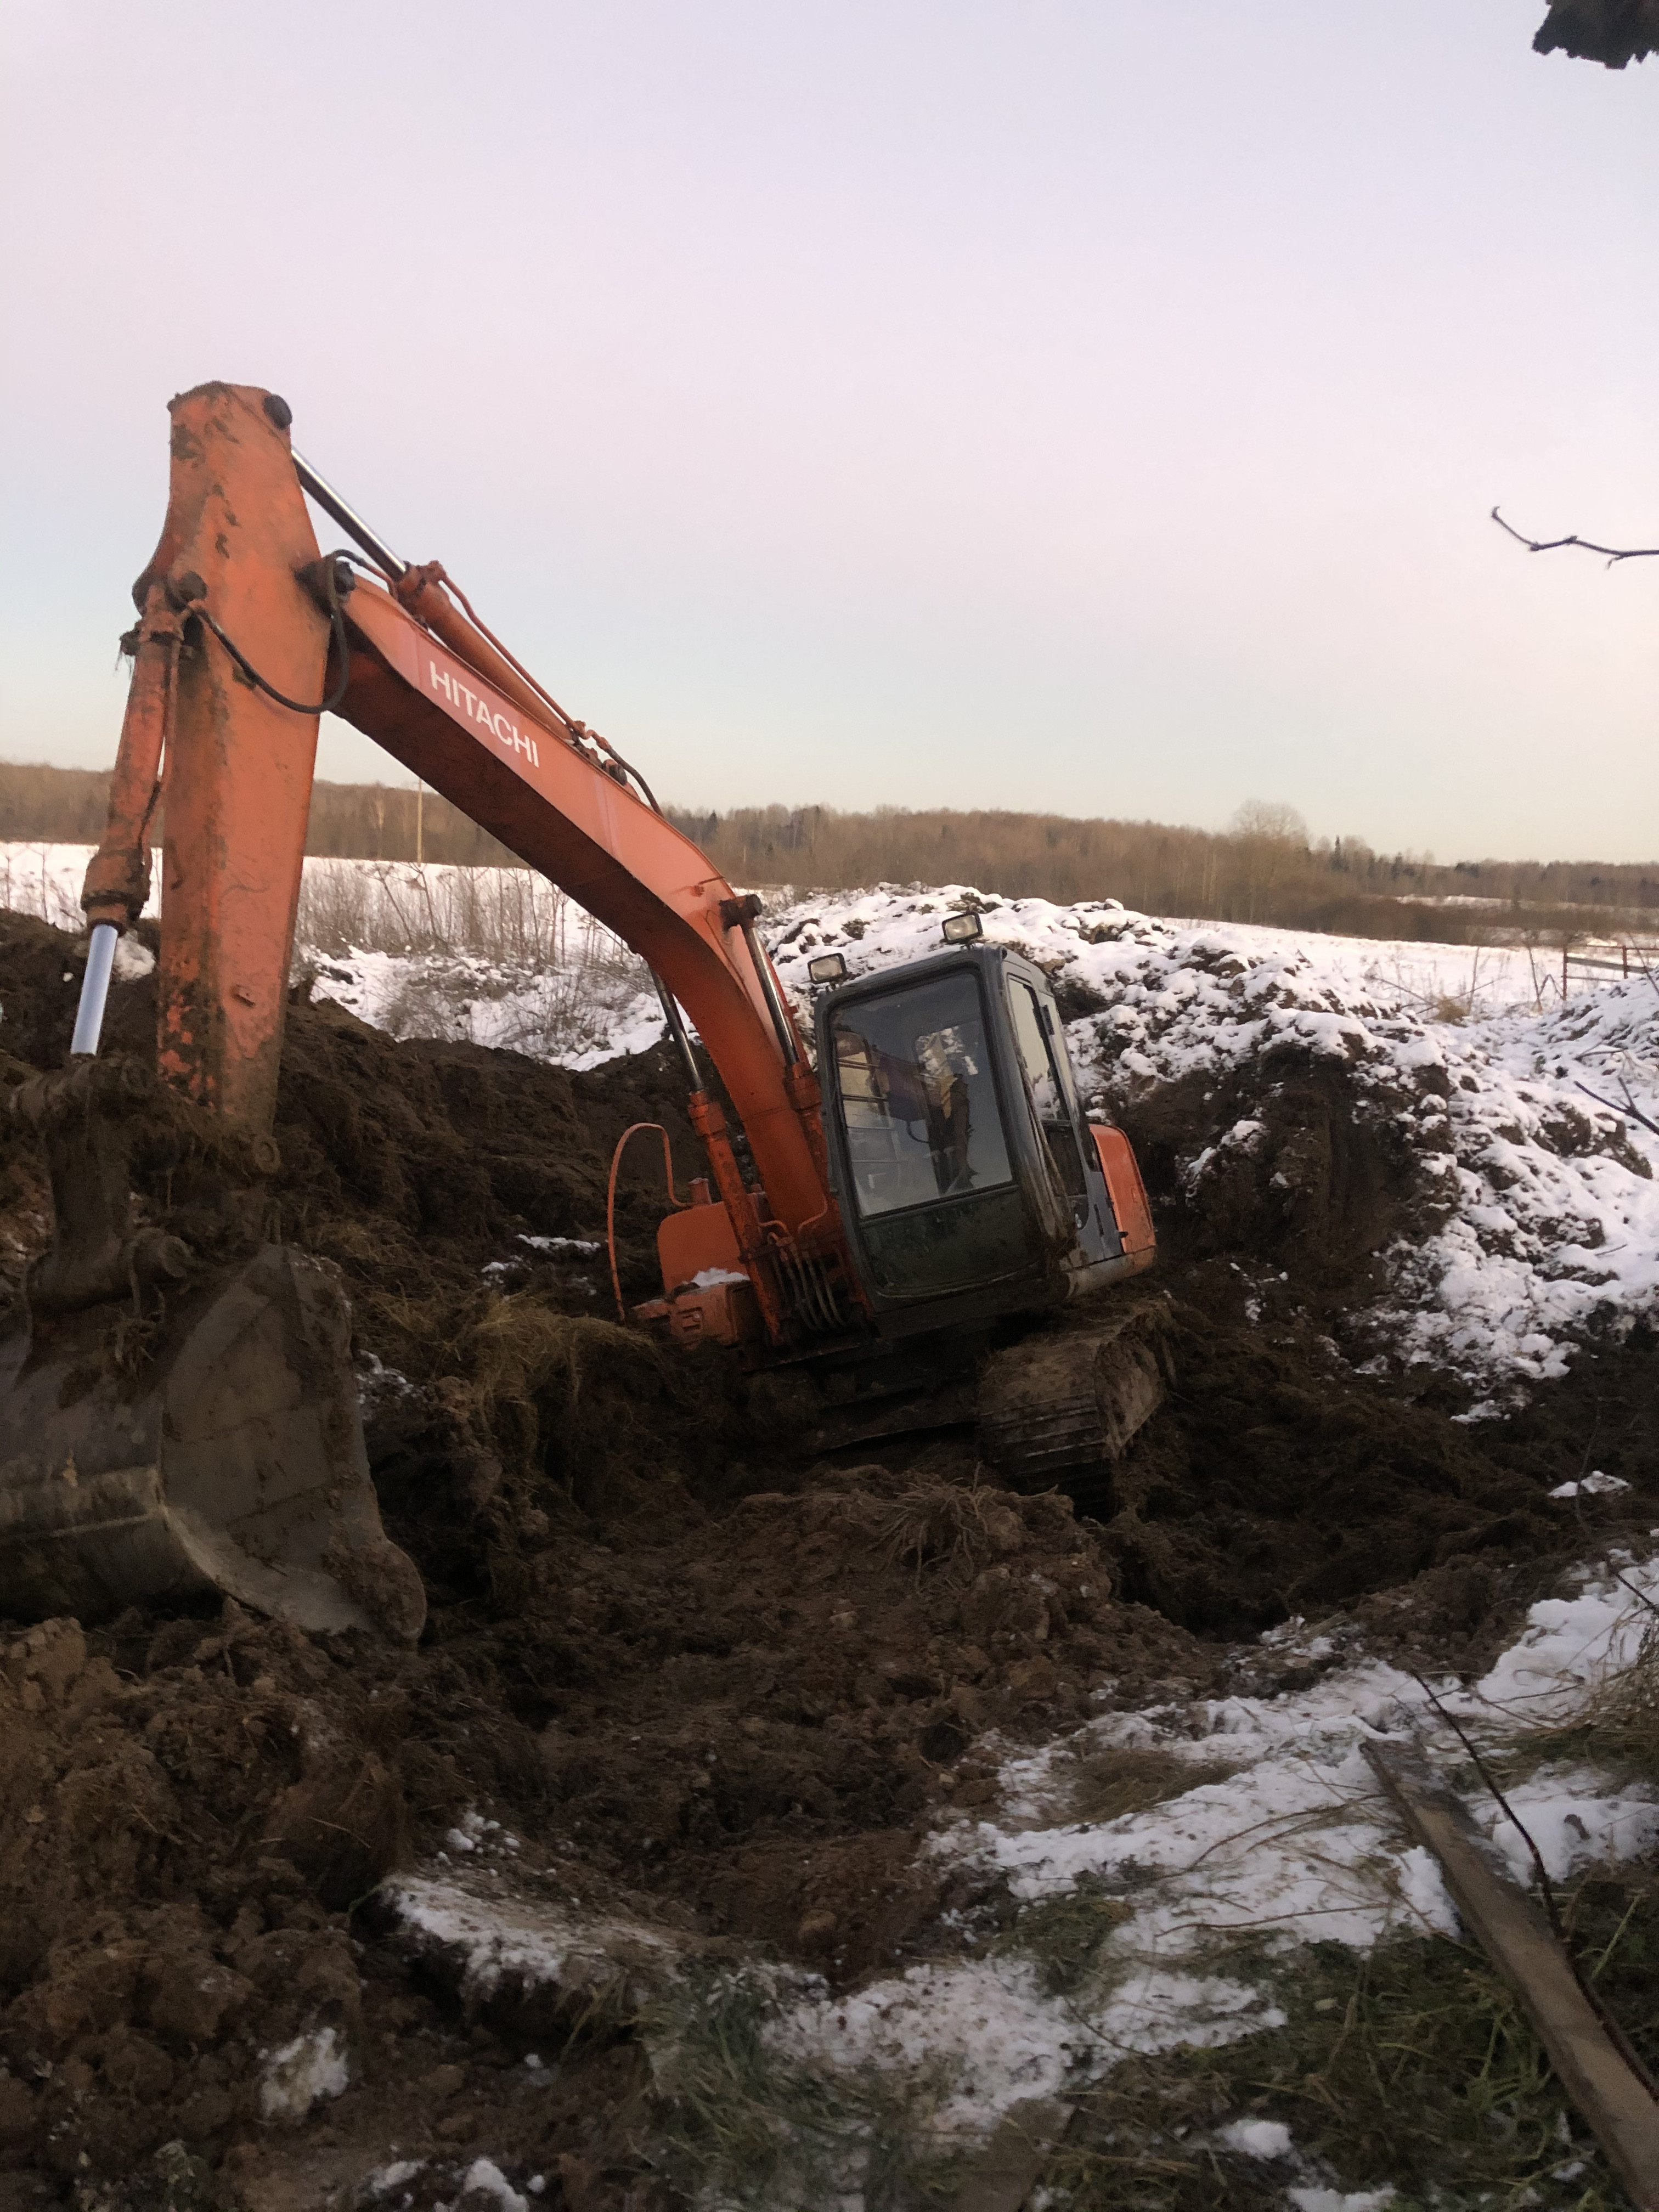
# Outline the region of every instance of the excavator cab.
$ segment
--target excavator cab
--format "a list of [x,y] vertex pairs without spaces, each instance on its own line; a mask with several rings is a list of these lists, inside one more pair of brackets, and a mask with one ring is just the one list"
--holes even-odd
[[816,1008],[817,1063],[832,1186],[878,1334],[901,1336],[1052,1308],[1148,1265],[1154,1246],[1144,1194],[1130,1151],[1118,1133],[1085,1121],[1051,987],[1040,969],[1006,947],[979,943],[824,992]]

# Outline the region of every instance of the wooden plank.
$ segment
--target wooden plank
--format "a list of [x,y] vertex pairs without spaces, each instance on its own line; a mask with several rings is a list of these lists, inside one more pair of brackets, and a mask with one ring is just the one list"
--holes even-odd
[[1414,1747],[1368,1743],[1366,1758],[1410,1828],[1437,1857],[1462,1917],[1516,1993],[1543,2044],[1557,2077],[1595,2135],[1638,2212],[1659,2212],[1659,2106],[1625,2059],[1587,1998],[1540,1907],[1514,1881],[1494,1847],[1480,1832],[1462,1801]]
[[951,2205],[951,2212],[1020,2212],[1037,2183],[1052,2151],[1072,2118],[1073,2107],[1053,2099],[1030,2097],[1012,2106],[1005,2114],[984,2153],[972,2164]]

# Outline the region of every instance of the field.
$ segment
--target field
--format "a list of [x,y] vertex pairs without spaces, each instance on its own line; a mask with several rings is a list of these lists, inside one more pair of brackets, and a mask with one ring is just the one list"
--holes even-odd
[[[1166,1315],[1176,1388],[1109,1486],[1020,1498],[992,1485],[962,1432],[824,1457],[805,1449],[787,1395],[714,1359],[674,1364],[614,1320],[601,1242],[610,1148],[629,1121],[664,1122],[682,1176],[697,1168],[655,999],[628,951],[525,871],[309,861],[278,1123],[282,1233],[344,1271],[371,1459],[388,1528],[422,1567],[432,1622],[412,1654],[301,1636],[237,1612],[0,1632],[0,2203],[117,2212],[376,2205],[600,2212],[963,2206],[1000,2161],[1035,2208],[1604,2208],[1624,2201],[1425,1856],[1389,1814],[1360,1747],[1415,1739],[1449,1772],[1522,1880],[1535,1864],[1469,1756],[1477,1750],[1548,1868],[1584,1966],[1650,2065],[1659,2064],[1659,1142],[1631,1110],[1659,1097],[1659,990],[1646,974],[1582,983],[1528,949],[1347,938],[914,884],[769,896],[763,933],[802,1007],[812,954],[841,950],[856,973],[934,949],[942,916],[968,905],[1050,973],[1085,1093],[1132,1133],[1152,1190],[1162,1256],[1144,1294]],[[0,848],[0,1084],[58,1062],[74,1013],[80,848]],[[0,1296],[51,1232],[40,1158],[0,1120]],[[618,1206],[623,1289],[646,1294],[661,1182],[640,1157]],[[112,995],[111,1046],[145,1051],[154,989],[145,924]]]

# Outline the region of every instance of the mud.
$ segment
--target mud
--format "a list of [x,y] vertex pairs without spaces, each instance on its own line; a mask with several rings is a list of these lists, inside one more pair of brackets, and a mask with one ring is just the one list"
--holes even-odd
[[[814,1462],[731,1363],[673,1360],[613,1325],[602,1236],[611,1145],[635,1120],[668,1127],[680,1177],[697,1170],[665,1052],[577,1076],[465,1045],[394,1043],[335,1008],[292,1006],[271,1194],[282,1235],[337,1262],[351,1291],[371,1459],[388,1531],[416,1559],[432,1607],[416,1650],[317,1640],[235,1612],[0,1632],[0,2202],[115,2212],[342,2203],[370,2166],[423,2159],[415,2203],[434,2203],[475,2151],[543,2174],[547,2206],[666,2208],[682,2202],[652,2158],[656,2094],[624,2019],[592,2019],[556,2051],[467,2005],[367,1905],[381,1877],[447,1850],[470,1808],[513,1833],[521,1869],[586,1906],[708,1942],[769,1949],[847,1985],[927,1950],[949,1906],[918,1843],[940,1814],[994,1799],[993,1748],[1050,1735],[1097,1705],[1244,1686],[1228,1644],[1297,1614],[1334,1624],[1331,1642],[1474,1668],[1572,1558],[1659,1521],[1659,1358],[1650,1335],[1587,1349],[1569,1378],[1505,1419],[1468,1425],[1432,1376],[1402,1391],[1356,1373],[1352,1325],[1384,1244],[1434,1217],[1399,1121],[1332,1070],[1288,1063],[1226,1096],[1173,1087],[1140,1109],[1132,1127],[1154,1189],[1165,1261],[1145,1295],[1169,1305],[1176,1388],[1110,1486],[1022,1499],[984,1485],[963,1434]],[[81,967],[71,939],[0,915],[0,1088],[62,1060]],[[0,1115],[0,1297],[50,1231],[40,1160]],[[625,1291],[648,1286],[662,1164],[640,1140],[618,1185],[618,1255]],[[1186,1198],[1179,1163],[1249,1110],[1267,1138],[1200,1209]],[[151,994],[142,981],[115,988],[110,1044],[145,1054]],[[1591,1463],[1628,1480],[1631,1491],[1565,1505],[1546,1492]],[[1089,1778],[1098,1807],[1146,1787],[1127,1767]],[[1293,1681],[1305,1661],[1246,1660],[1250,1687]]]

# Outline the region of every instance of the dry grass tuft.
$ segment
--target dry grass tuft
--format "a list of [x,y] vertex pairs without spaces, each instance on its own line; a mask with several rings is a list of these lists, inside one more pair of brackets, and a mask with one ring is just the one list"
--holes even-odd
[[1094,1826],[1146,1808],[1224,1777],[1229,1770],[1218,1765],[1200,1765],[1155,1748],[1103,1748],[1079,1759],[1069,1774],[1067,1817]]
[[[1302,2159],[1318,2161],[1340,2193],[1391,2187],[1393,2212],[1620,2212],[1626,2201],[1556,2080],[1512,1992],[1476,1950],[1441,1937],[1391,1942],[1366,1955],[1324,1942],[1297,1954],[1293,1972],[1245,1951],[1216,1964],[1249,1980],[1264,1970],[1284,2024],[1218,2048],[1126,2057],[1080,2099],[1078,2119],[1043,2179],[1053,2212],[1089,2212],[1121,2205],[1147,2212],[1277,2212],[1308,2172],[1229,2151],[1218,2141],[1220,2128],[1243,2117],[1284,2122]],[[1650,2064],[1659,2049],[1659,1886],[1650,1866],[1587,1877],[1567,1900],[1582,1953],[1609,2003]]]
[[917,2212],[954,2199],[961,2179],[930,2136],[926,2109],[937,2087],[930,2069],[837,2068],[788,2057],[766,2032],[776,2014],[776,1998],[757,1978],[722,1971],[687,1976],[644,2011],[637,2025],[652,2053],[653,2074],[665,2107],[666,2166],[690,2197],[727,2211],[858,2203],[876,2212]]
[[1129,1917],[1132,1908],[1128,1899],[1097,1893],[1083,1887],[1029,1905],[998,1941],[997,1948],[1035,1960],[1050,1995],[1069,1995],[1078,1990],[1094,1967],[1099,1951],[1109,1936]]
[[1607,1679],[1588,1698],[1571,1723],[1541,1728],[1518,1737],[1506,1756],[1493,1761],[1502,1778],[1529,1772],[1543,1763],[1580,1759],[1659,1787],[1659,1611],[1632,1595],[1632,1603],[1647,1606],[1646,1621],[1634,1659],[1628,1667]]
[[588,1504],[622,1471],[651,1474],[659,1420],[650,1419],[676,1382],[663,1353],[651,1340],[593,1316],[569,1316],[530,1293],[491,1296],[453,1346],[452,1371],[473,1425],[493,1441],[506,1466],[526,1470],[539,1467]]
[[925,1567],[960,1565],[970,1571],[995,1551],[989,1516],[997,1510],[992,1492],[940,1480],[913,1486],[884,1502],[878,1525],[878,1542],[890,1564],[912,1563],[918,1579]]
[[1659,1613],[1650,1609],[1632,1665],[1608,1682],[1593,1701],[1585,1717],[1584,1731],[1599,1762],[1614,1761],[1641,1778],[1659,1785]]

